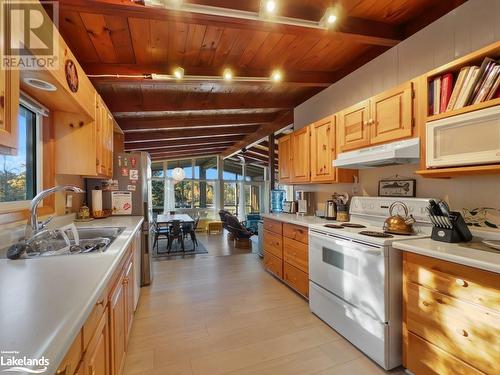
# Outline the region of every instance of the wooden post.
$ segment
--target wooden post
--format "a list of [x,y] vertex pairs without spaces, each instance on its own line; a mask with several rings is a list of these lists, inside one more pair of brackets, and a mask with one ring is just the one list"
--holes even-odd
[[268,150],[269,166],[269,172],[270,190],[274,190],[276,186],[276,182],[275,177],[276,177],[275,170],[276,163],[275,150],[275,138],[274,133],[273,133],[269,135],[268,142],[269,146]]

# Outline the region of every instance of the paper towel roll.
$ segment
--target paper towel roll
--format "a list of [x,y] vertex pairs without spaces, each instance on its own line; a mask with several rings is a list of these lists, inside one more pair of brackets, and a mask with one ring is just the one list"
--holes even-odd
[[92,208],[93,212],[100,211],[102,211],[102,190],[92,190]]

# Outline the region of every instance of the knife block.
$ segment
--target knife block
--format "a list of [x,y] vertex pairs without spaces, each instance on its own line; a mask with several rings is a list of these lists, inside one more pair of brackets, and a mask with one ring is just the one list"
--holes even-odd
[[437,241],[452,243],[456,243],[463,242],[463,240],[460,234],[456,229],[457,228],[451,228],[453,229],[438,227],[434,226],[432,229],[431,239]]

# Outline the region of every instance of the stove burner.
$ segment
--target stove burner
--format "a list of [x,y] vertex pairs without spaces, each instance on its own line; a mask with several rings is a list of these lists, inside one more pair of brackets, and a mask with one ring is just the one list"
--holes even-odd
[[340,225],[334,224],[325,224],[324,227],[336,229],[343,229],[344,227]]
[[343,227],[352,228],[366,228],[366,226],[360,224],[352,223],[345,223],[341,224]]
[[360,231],[359,234],[360,234],[372,237],[386,238],[390,238],[394,237],[393,235],[382,232],[372,231]]

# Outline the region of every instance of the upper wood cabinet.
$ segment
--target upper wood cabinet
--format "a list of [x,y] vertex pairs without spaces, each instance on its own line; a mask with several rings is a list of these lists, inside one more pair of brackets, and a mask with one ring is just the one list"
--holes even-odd
[[339,152],[344,152],[361,148],[376,144],[388,142],[413,136],[413,87],[412,82],[407,82],[341,111],[338,115],[339,119]]
[[56,174],[79,175],[93,177],[108,178],[112,176],[113,168],[113,135],[114,119],[101,98],[96,93],[95,102],[95,120],[91,121],[86,121],[84,115],[57,111],[54,112],[55,134],[56,168]]
[[332,165],[332,161],[335,159],[336,153],[336,123],[336,116],[331,116],[314,123],[310,126],[311,136],[311,182],[316,182],[335,181],[335,169]]
[[19,71],[15,70],[2,70],[0,72],[0,143],[1,153],[14,153],[18,145],[18,124],[19,102],[19,83]]
[[292,151],[291,155],[292,165],[291,173],[292,177],[292,182],[309,182],[311,170],[310,167],[310,127],[305,127],[292,133]]
[[367,100],[343,110],[338,114],[339,122],[339,152],[343,152],[368,146],[370,143],[369,120],[370,112],[370,101]]
[[278,139],[278,155],[279,155],[278,159],[279,179],[280,183],[287,183],[291,182],[291,170],[292,166],[291,151],[292,146],[291,135],[287,134]]
[[370,144],[382,143],[412,136],[413,109],[412,100],[412,82],[407,82],[372,98],[370,102],[371,117],[369,121],[370,133]]

